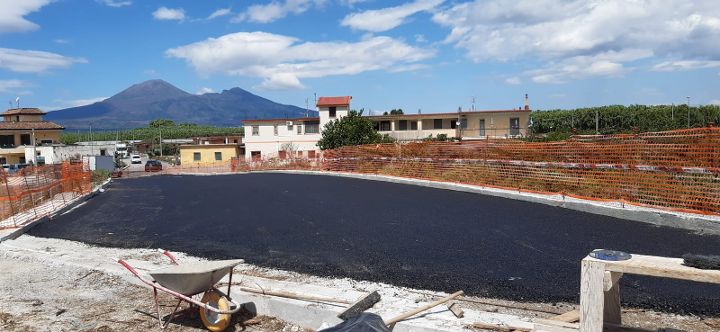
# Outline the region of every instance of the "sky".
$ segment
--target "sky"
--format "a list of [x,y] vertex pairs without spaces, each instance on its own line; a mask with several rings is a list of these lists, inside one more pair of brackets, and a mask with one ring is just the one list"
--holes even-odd
[[239,87],[280,103],[312,107],[315,96],[353,95],[352,107],[375,113],[401,107],[407,113],[453,112],[459,109],[508,109],[522,106],[524,93],[528,93],[532,109],[572,108],[616,104],[668,104],[673,103],[720,104],[720,0],[513,0],[426,0],[404,1],[364,0],[282,0],[266,1],[212,0],[0,0],[0,100],[7,106],[19,96],[22,107],[39,107],[46,111],[87,104],[107,98],[133,84],[152,79],[163,79],[188,92],[200,94]]

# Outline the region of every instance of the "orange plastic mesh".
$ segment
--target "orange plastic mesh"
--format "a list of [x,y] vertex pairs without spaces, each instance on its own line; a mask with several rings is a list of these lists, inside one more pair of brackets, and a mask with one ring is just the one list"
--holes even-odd
[[720,214],[720,128],[700,128],[694,129],[631,135],[579,136],[560,142],[527,142],[516,140],[496,140],[449,142],[424,142],[354,146],[325,151],[324,170],[335,171],[368,173],[463,183],[532,192],[558,194],[587,199],[620,201],[626,203],[707,214]]
[[18,227],[27,222],[41,216],[47,215],[63,207],[70,201],[92,190],[92,178],[85,164],[72,164],[66,162],[59,165],[49,165],[37,167],[29,167],[11,175],[2,170],[0,177],[0,228]]

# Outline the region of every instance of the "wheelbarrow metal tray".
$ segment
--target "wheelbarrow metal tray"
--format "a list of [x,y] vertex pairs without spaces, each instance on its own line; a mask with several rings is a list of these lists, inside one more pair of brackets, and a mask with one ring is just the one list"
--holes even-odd
[[201,293],[210,289],[232,270],[233,266],[234,267],[244,261],[240,259],[238,260],[205,261],[201,262],[187,263],[179,265],[174,265],[149,272],[153,279],[162,286],[184,295],[190,296]]

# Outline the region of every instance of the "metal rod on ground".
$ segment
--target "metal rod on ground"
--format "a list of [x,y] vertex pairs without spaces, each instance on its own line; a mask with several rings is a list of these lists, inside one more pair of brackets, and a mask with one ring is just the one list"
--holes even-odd
[[426,305],[407,312],[386,321],[385,320],[385,324],[389,326],[413,316],[419,313],[430,309],[436,306],[440,305],[458,297],[465,293],[462,291],[458,291],[454,293],[439,300]]
[[247,287],[242,286],[238,283],[233,284],[238,286],[240,291],[265,295],[288,298],[299,300],[318,302],[330,302],[335,303],[350,304],[354,302],[344,299],[310,295],[306,295],[293,293],[282,291],[278,291],[258,289]]

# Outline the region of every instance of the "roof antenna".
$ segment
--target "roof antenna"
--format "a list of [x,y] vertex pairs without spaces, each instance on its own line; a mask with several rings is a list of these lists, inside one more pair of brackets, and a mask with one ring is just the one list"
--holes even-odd
[[20,98],[21,97],[17,96],[15,102],[16,100],[17,106],[17,108],[20,109]]

